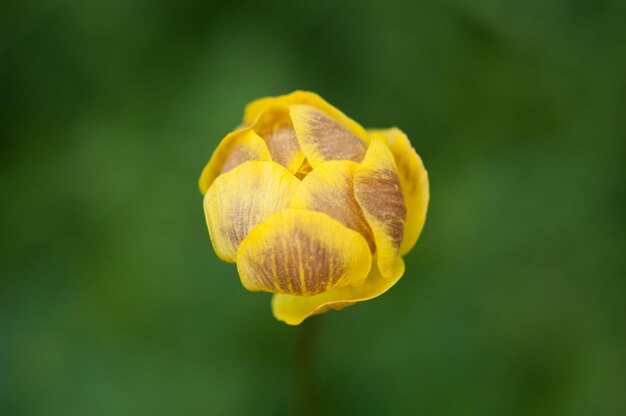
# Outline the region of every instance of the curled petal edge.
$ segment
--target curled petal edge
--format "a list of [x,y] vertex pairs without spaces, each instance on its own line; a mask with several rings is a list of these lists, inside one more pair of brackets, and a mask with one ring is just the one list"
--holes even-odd
[[271,161],[272,159],[268,149],[264,141],[252,128],[247,127],[238,129],[230,133],[223,138],[217,148],[204,168],[199,179],[198,184],[201,193],[204,195],[215,180],[219,176],[230,171],[246,161],[254,160],[263,161]]
[[289,106],[296,105],[306,105],[314,107],[321,111],[351,131],[369,144],[369,136],[366,130],[358,123],[350,118],[341,111],[326,101],[317,94],[308,91],[297,90],[291,93],[274,97],[266,97],[255,100],[246,106],[244,114],[244,124],[249,125],[253,124],[265,109],[272,104],[281,104]]
[[356,303],[369,300],[380,296],[396,284],[404,273],[405,269],[404,261],[400,258],[401,265],[393,276],[383,278],[374,260],[370,272],[363,284],[357,287],[343,287],[313,296],[301,296],[282,294],[275,294],[272,299],[272,311],[275,318],[289,325],[298,325],[309,317],[326,312],[332,309],[339,310]]

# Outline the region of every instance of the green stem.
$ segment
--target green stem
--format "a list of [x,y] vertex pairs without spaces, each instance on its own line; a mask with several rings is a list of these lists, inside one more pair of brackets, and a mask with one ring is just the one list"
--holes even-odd
[[309,416],[316,414],[316,408],[317,392],[315,388],[315,376],[314,372],[316,356],[315,355],[317,334],[319,329],[320,316],[307,318],[300,326],[300,330],[297,348],[297,361],[296,365],[299,401],[300,415]]

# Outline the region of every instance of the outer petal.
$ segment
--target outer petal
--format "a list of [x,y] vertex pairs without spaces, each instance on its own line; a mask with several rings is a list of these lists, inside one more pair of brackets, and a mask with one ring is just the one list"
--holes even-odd
[[401,259],[395,274],[387,278],[383,277],[374,263],[369,275],[363,284],[357,287],[344,287],[335,289],[313,296],[301,296],[282,294],[275,294],[272,300],[272,308],[275,318],[291,325],[297,325],[310,316],[323,313],[331,309],[338,310],[358,302],[374,298],[382,294],[392,287],[400,278],[404,272],[404,263]]
[[293,126],[289,114],[289,107],[282,105],[275,104],[266,107],[257,119],[254,125],[254,130],[264,139],[273,161],[277,162],[286,168],[293,174],[297,172],[305,160],[305,156],[301,149]]
[[336,120],[317,108],[309,105],[290,105],[290,114],[299,143],[308,161],[314,168],[325,161],[334,160],[350,160],[358,162],[362,161],[367,149],[367,138],[360,137]]
[[354,175],[359,165],[355,162],[349,161],[329,161],[319,165],[303,179],[301,184],[291,200],[290,208],[307,209],[324,213],[364,236],[372,252],[376,251],[372,232],[354,195]]
[[361,138],[367,143],[369,141],[367,132],[360,125],[323,99],[318,95],[312,92],[302,91],[295,91],[291,93],[276,97],[267,97],[258,99],[250,103],[246,108],[244,116],[244,124],[252,124],[258,118],[262,111],[270,105],[278,103],[289,106],[296,105],[307,105],[316,108],[324,113]]
[[254,228],[242,242],[237,253],[237,267],[242,283],[248,290],[295,294],[308,296],[318,294],[334,288],[351,285],[359,286],[370,272],[371,254],[363,237],[322,213],[304,210],[288,209],[271,216]]
[[223,260],[229,262],[235,262],[237,249],[252,228],[272,214],[286,208],[292,196],[300,185],[300,181],[292,175],[283,167],[273,162],[247,161],[229,172],[219,176],[213,183],[207,192],[204,199],[204,208],[206,220],[215,252]]
[[407,210],[407,215],[404,239],[400,249],[400,256],[410,251],[415,244],[423,228],[425,222],[429,200],[429,186],[428,175],[421,160],[405,134],[397,128],[389,128],[391,129],[371,131],[382,135],[386,140],[387,144],[393,155],[397,166]]
[[373,233],[376,245],[378,266],[383,276],[389,277],[397,273],[395,269],[399,267],[399,249],[403,240],[406,215],[406,209],[401,189],[400,181],[393,156],[381,137],[373,135],[370,145],[364,160],[355,173],[354,184],[355,197],[361,207]]
[[215,179],[221,174],[229,171],[244,162],[250,160],[255,160],[270,161],[271,157],[267,147],[261,137],[257,135],[255,131],[249,128],[244,128],[235,131],[227,135],[220,143],[202,173],[199,180],[199,188],[204,195]]

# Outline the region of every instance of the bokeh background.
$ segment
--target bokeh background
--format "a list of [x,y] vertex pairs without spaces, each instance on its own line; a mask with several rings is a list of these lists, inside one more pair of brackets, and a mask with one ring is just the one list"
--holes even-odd
[[0,208],[0,415],[291,415],[300,412],[294,377],[299,330],[273,320],[268,295],[245,292],[233,266],[221,263],[213,253],[205,226],[196,179],[220,139],[239,123],[244,105],[254,98],[302,89],[314,90],[367,127],[399,126],[407,132],[430,172],[432,197],[426,228],[415,249],[407,256],[407,275],[389,292],[376,300],[324,316],[318,323],[314,373],[317,413],[332,415],[626,415],[626,295],[624,162],[626,157],[626,2],[605,0],[504,1],[488,0],[254,2],[212,1],[198,3],[134,0],[6,2],[0,14],[0,184],[4,196]]

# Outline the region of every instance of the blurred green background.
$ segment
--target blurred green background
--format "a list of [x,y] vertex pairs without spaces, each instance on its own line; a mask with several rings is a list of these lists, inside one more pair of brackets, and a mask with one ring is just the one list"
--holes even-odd
[[302,89],[316,91],[366,127],[399,126],[408,134],[430,172],[432,199],[424,234],[407,259],[407,274],[389,293],[373,301],[324,316],[320,322],[314,378],[318,388],[317,411],[330,415],[626,415],[626,295],[624,162],[626,157],[626,1],[538,0],[520,2],[488,0],[258,2],[72,1],[5,2],[0,13],[0,184],[5,196],[0,206],[0,415],[290,415],[299,412],[294,377],[298,330],[273,320],[268,295],[245,292],[233,266],[217,261],[206,230],[196,179],[220,139],[240,121],[244,105],[254,98]]

